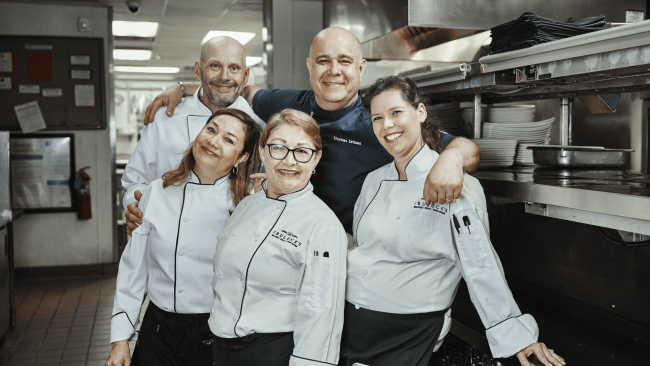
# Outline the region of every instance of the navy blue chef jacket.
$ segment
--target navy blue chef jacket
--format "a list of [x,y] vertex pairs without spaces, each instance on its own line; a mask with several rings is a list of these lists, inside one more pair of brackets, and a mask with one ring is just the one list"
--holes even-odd
[[[337,216],[347,232],[352,233],[353,209],[367,174],[393,161],[393,157],[387,152],[375,137],[369,112],[363,107],[360,95],[350,106],[334,111],[323,110],[316,102],[313,91],[306,91],[287,89],[283,90],[257,90],[252,103],[254,112],[266,122],[274,114],[286,108],[296,109],[311,115],[320,125],[323,148],[322,157],[311,180],[315,194],[329,206]],[[441,144],[444,150],[454,136],[442,133]]]

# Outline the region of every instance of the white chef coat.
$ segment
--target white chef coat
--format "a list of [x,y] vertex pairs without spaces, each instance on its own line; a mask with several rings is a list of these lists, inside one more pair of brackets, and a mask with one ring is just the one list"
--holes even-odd
[[340,222],[333,212],[314,194],[312,184],[308,183],[302,190],[273,199],[267,197],[264,190],[247,197],[239,203],[228,224],[218,237],[218,245],[214,263],[215,277],[215,299],[209,325],[212,332],[222,338],[242,337],[255,333],[293,332],[295,346],[290,362],[290,366],[334,364],[338,363],[344,309],[347,242],[346,234]]
[[[489,240],[489,227],[484,192],[477,179],[465,173],[461,197],[450,204],[433,203],[426,207],[422,192],[426,178],[439,155],[425,144],[406,166],[407,181],[400,181],[394,162],[374,171],[367,176],[355,208],[353,225],[354,247],[349,251],[346,299],[357,306],[382,312],[406,314],[431,312],[447,309],[451,306],[461,279],[466,279],[472,300],[487,331],[487,337],[494,357],[509,357],[538,340],[538,327],[532,315],[521,313],[507,285],[500,261]],[[457,217],[462,228],[461,234],[457,234],[451,220],[452,214]],[[464,228],[463,215],[469,218],[471,226]],[[447,333],[451,321],[447,321],[442,337]]]
[[139,206],[143,213],[143,223],[135,230],[121,257],[117,279],[111,330],[111,343],[119,340],[136,339],[139,327],[138,320],[141,306],[147,292],[151,301],[164,311],[184,314],[209,313],[214,299],[211,289],[214,274],[213,265],[216,250],[217,236],[226,225],[234,206],[230,188],[230,174],[212,183],[202,184],[193,173],[189,182],[176,186],[162,187],[162,179],[154,180],[145,190]]
[[[199,98],[202,94],[202,86],[190,97],[184,98],[174,111],[173,117],[167,117],[166,112],[166,107],[161,107],[155,115],[154,122],[146,126],[142,131],[141,138],[127,164],[122,177],[122,185],[126,190],[123,199],[123,206],[127,211],[127,205],[136,201],[133,194],[137,190],[144,191],[149,183],[156,179],[161,178],[163,174],[177,167],[182,159],[183,154],[206,124],[208,119],[213,113]],[[266,124],[254,112],[246,100],[240,96],[235,102],[227,107],[240,110],[246,113],[258,123],[263,129]]]

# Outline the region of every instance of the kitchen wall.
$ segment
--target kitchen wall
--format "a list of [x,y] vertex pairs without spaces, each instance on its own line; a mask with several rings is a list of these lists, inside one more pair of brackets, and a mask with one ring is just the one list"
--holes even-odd
[[[105,77],[108,128],[97,131],[82,130],[64,131],[74,133],[76,167],[92,166],[87,171],[91,177],[90,186],[91,192],[92,220],[78,220],[76,212],[67,213],[25,214],[14,223],[15,263],[16,268],[46,267],[72,265],[96,265],[115,261],[115,244],[114,240],[115,220],[113,213],[115,198],[113,194],[114,149],[115,133],[113,110],[113,85],[112,75],[106,70]],[[0,3],[0,35],[11,35],[86,37],[102,38],[104,42],[105,65],[110,69],[112,65],[112,36],[111,31],[112,9],[100,7],[7,3]],[[81,16],[90,18],[91,30],[87,32],[78,32],[77,21]]]

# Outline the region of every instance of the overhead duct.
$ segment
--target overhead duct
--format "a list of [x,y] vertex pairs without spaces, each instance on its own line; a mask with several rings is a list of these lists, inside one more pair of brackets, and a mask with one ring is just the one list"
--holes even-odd
[[[478,35],[494,26],[516,19],[526,11],[550,18],[563,21],[569,18],[579,19],[589,16],[604,14],[609,22],[626,22],[626,10],[645,9],[646,0],[594,0],[587,2],[577,2],[562,0],[493,0],[489,1],[481,0],[324,0],[324,27],[337,26],[347,28],[361,40],[364,57],[369,60],[400,60],[450,62],[469,62],[476,61],[489,50],[484,46],[487,37]],[[438,52],[421,52],[432,47],[452,42],[459,43]],[[464,42],[460,40],[476,34],[475,39],[469,38]]]

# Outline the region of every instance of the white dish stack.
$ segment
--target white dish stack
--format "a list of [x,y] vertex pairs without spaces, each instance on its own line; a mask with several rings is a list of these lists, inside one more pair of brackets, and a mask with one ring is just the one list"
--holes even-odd
[[460,102],[456,101],[446,102],[427,106],[427,111],[428,115],[436,119],[439,123],[440,129],[445,132],[457,136],[461,136],[465,137],[469,136],[466,128],[466,124],[460,116],[459,111]]
[[[488,140],[495,141],[493,145],[483,142],[483,146],[487,144],[488,152],[482,154],[482,159],[479,168],[493,167],[506,164],[505,160],[497,163],[489,160],[483,165],[483,158],[493,160],[497,153],[493,150],[498,148],[499,143],[504,142],[500,148],[502,159],[510,155],[511,140],[519,141],[513,149],[513,164],[522,165],[534,165],[532,151],[526,147],[533,145],[545,145],[549,143],[551,130],[555,118],[534,122],[535,105],[520,105],[520,106],[488,107],[482,107],[482,140],[473,140],[483,149],[480,141]],[[462,108],[460,112],[462,117],[470,117],[473,113],[473,108]]]
[[478,169],[484,169],[505,168],[513,165],[515,158],[517,144],[517,140],[511,140],[477,139],[471,140],[481,148],[481,158]]

